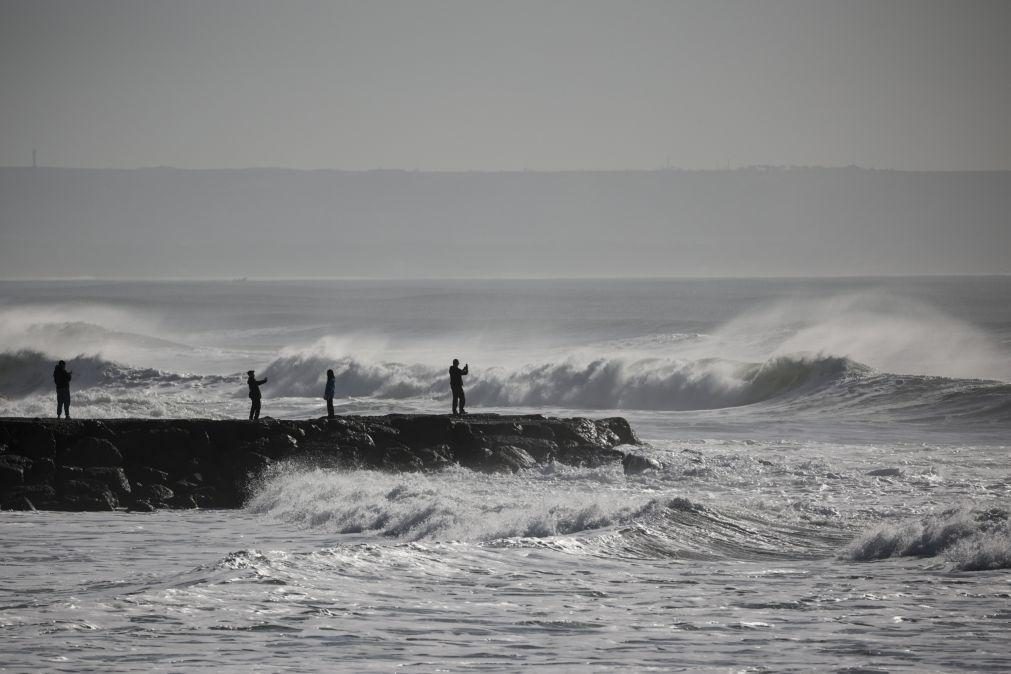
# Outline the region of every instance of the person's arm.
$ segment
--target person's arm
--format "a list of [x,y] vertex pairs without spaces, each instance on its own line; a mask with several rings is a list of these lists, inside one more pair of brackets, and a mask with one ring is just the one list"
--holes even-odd
[[461,372],[462,375],[468,375],[469,373],[469,364],[465,364],[465,365]]
[[266,378],[265,378],[262,380],[255,381],[257,385],[261,385],[267,383],[268,379]]

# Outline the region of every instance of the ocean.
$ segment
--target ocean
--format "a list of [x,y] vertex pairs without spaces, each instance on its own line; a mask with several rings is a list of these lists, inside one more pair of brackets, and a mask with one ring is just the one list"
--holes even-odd
[[1011,671],[1011,276],[818,279],[478,280],[426,281],[0,281],[0,416],[54,416],[53,365],[63,358],[73,373],[71,413],[78,418],[245,418],[245,370],[264,378],[262,415],[285,419],[322,416],[325,370],[336,371],[338,414],[447,413],[450,403],[447,369],[453,357],[470,366],[466,384],[469,411],[628,418],[661,468],[626,477],[620,465],[593,469],[546,465],[510,475],[476,473],[460,467],[423,475],[283,467],[258,484],[244,509],[106,513],[0,512],[0,671],[370,671],[514,671],[522,667],[563,671]]

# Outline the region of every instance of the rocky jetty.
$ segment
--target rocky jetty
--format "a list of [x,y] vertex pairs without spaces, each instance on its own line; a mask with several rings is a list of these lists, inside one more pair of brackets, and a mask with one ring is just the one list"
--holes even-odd
[[0,509],[102,510],[211,507],[232,509],[242,505],[254,480],[277,462],[298,462],[307,466],[398,471],[432,471],[456,464],[473,469],[491,472],[516,471],[547,462],[594,467],[610,463],[623,463],[627,472],[643,470],[642,462],[615,448],[640,442],[625,419],[548,418],[539,415],[507,416],[485,414],[456,417],[441,415],[396,415],[305,420],[282,420],[126,419],[106,420],[0,419]]

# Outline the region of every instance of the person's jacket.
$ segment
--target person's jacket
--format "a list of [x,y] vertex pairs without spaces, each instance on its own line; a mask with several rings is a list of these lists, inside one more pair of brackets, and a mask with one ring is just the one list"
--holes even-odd
[[463,385],[462,376],[469,374],[468,370],[469,366],[466,366],[462,369],[454,365],[449,368],[449,371],[451,387],[456,388],[462,388]]
[[259,400],[262,397],[259,388],[260,385],[266,383],[268,379],[258,380],[252,377],[250,377],[246,380],[249,387],[249,399]]
[[72,377],[71,373],[64,369],[56,367],[53,374],[55,384],[58,389],[68,388]]
[[335,378],[328,378],[325,388],[324,395],[324,399],[333,399],[335,392]]

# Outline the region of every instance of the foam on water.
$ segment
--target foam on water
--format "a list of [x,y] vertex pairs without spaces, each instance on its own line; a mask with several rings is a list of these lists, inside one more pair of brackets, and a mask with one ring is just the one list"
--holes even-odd
[[74,371],[73,405],[79,416],[245,416],[244,370],[268,376],[263,411],[274,416],[317,416],[325,369],[338,371],[339,412],[445,411],[448,359],[470,361],[468,396],[474,408],[556,414],[625,414],[649,445],[640,447],[660,468],[628,477],[616,466],[597,469],[545,466],[515,474],[487,475],[456,467],[433,475],[330,471],[292,464],[279,466],[255,486],[246,510],[137,513],[1,513],[0,619],[5,666],[15,671],[50,670],[446,669],[699,670],[754,666],[773,671],[1006,671],[1011,645],[1007,625],[1010,479],[1006,438],[1011,427],[1011,279],[724,281],[146,284],[0,284],[0,414],[51,415],[53,363],[64,358]]
[[863,534],[850,545],[844,553],[848,558],[863,561],[907,556],[916,557],[932,557],[943,556],[953,563],[954,568],[967,571],[1011,568],[1011,527],[1006,509],[996,508],[977,510],[960,507],[919,518],[882,524]]

